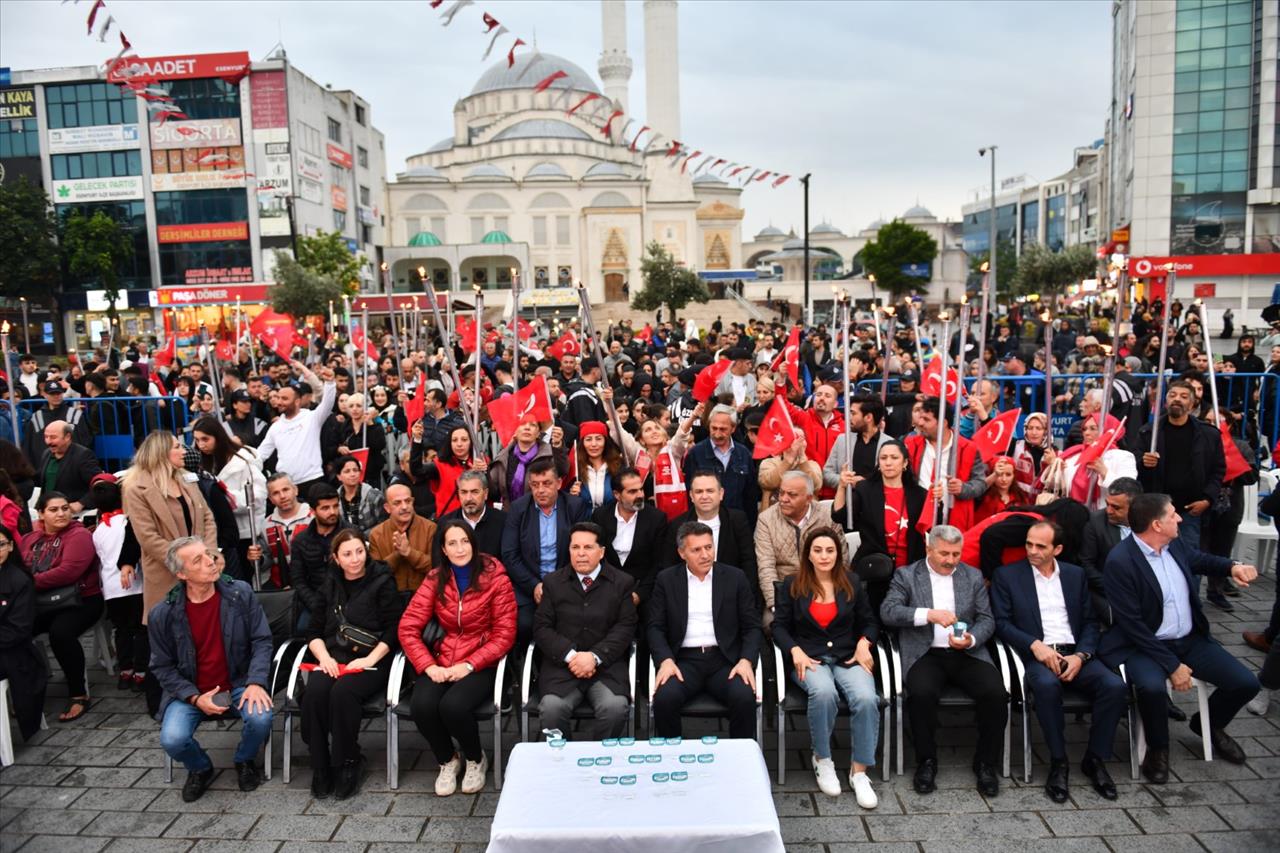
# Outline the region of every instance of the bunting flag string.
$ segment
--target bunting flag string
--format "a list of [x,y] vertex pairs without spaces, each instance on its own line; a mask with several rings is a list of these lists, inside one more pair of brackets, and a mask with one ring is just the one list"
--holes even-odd
[[515,62],[515,51],[517,47],[526,45],[523,39],[517,37],[516,40],[510,49],[507,55],[509,69],[513,67]]
[[558,69],[534,86],[534,92],[536,93],[544,91],[557,81],[568,77],[567,73]]
[[636,150],[636,144],[642,134],[651,129],[649,125],[643,125],[632,139],[632,141],[629,147],[630,151],[635,152]]
[[111,26],[115,21],[114,16],[108,15],[108,17],[101,26],[98,33],[98,42],[105,42],[106,36]]
[[105,4],[104,0],[95,0],[88,14],[86,35],[92,35],[94,28],[96,18],[98,13],[101,9],[105,8]]
[[680,170],[682,174],[685,174],[688,163],[695,158],[701,155],[702,151],[698,150],[689,155],[682,161]]
[[492,36],[488,46],[482,57],[482,61],[487,61],[498,39],[503,35],[508,33],[507,27],[498,25]]
[[602,135],[608,138],[612,139],[612,125],[615,120],[624,114],[622,110],[618,109],[615,109],[608,118],[602,130]]
[[587,93],[580,101],[567,111],[566,115],[572,115],[583,106],[602,97],[597,93]]
[[442,26],[447,27],[451,24],[455,16],[461,9],[474,4],[474,0],[456,0],[455,4],[444,12],[442,15],[443,22]]

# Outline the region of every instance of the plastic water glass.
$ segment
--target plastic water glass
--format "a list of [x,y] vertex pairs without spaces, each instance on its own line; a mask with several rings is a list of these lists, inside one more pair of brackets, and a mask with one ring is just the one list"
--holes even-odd
[[641,764],[645,763],[645,756],[642,754],[633,754],[628,756],[628,762],[632,764]]
[[618,742],[620,746],[634,746],[636,742],[636,738],[629,736],[618,738]]
[[602,746],[607,748],[619,746],[619,738],[607,738],[601,741]]
[[637,782],[637,777],[635,774],[619,775],[619,783],[624,786],[634,786]]
[[645,761],[648,763],[660,763],[663,757],[659,754],[645,754]]
[[966,622],[958,621],[952,625],[953,635],[957,640],[962,640],[969,626]]
[[648,744],[652,746],[662,746],[667,744],[668,742],[667,738],[661,737],[650,737],[648,740]]
[[708,753],[697,754],[697,762],[700,764],[709,764],[714,762],[715,758],[714,754]]
[[671,777],[671,774],[667,772],[656,772],[652,774],[652,780],[656,783],[665,783],[669,781]]
[[676,746],[681,745],[683,740],[681,736],[676,736],[674,737],[670,737],[666,739],[666,745],[671,746]]
[[612,764],[612,757],[608,756],[599,756],[594,758],[594,764],[597,766],[607,766]]
[[596,763],[594,758],[588,757],[583,757],[577,759],[578,766],[583,767],[591,767]]
[[600,784],[605,785],[617,785],[619,782],[619,776],[600,776]]
[[563,751],[567,744],[567,740],[562,737],[549,739],[547,743],[552,750],[552,760],[556,762],[563,762]]
[[674,782],[684,782],[688,780],[689,776],[688,771],[672,771],[670,774],[670,780]]
[[683,764],[693,764],[697,762],[697,754],[681,754],[679,757],[679,762]]
[[718,736],[714,735],[706,735],[701,738],[701,743],[708,745],[713,745],[718,743]]

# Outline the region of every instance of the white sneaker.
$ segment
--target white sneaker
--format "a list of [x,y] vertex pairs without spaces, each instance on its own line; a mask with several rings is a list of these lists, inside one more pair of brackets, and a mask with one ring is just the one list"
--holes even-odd
[[813,759],[813,765],[818,785],[823,794],[834,797],[839,796],[842,791],[832,758],[820,759],[814,754]]
[[873,788],[869,778],[865,772],[855,772],[851,770],[849,778],[849,782],[855,794],[858,805],[865,809],[875,809],[878,805],[878,798]]
[[482,791],[485,786],[486,776],[489,765],[487,755],[482,753],[482,759],[478,762],[467,761],[462,784],[462,793],[467,794],[473,794]]
[[457,779],[459,770],[461,766],[461,759],[456,753],[449,761],[440,768],[435,784],[435,795],[442,797],[453,795],[457,789]]
[[1268,712],[1271,699],[1271,695],[1273,691],[1264,688],[1245,706],[1249,713],[1260,716],[1265,716]]

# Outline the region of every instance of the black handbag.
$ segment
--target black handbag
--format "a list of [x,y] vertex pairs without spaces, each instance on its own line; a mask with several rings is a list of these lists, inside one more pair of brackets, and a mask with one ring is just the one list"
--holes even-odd
[[342,646],[358,656],[364,656],[371,652],[381,640],[380,635],[366,630],[347,622],[341,605],[337,605],[335,609],[338,617],[337,637],[338,641]]
[[[37,592],[35,596],[35,608],[38,615],[45,615],[71,609],[80,605],[81,599],[78,582]],[[42,540],[33,548],[32,559],[32,574],[37,576],[49,570],[60,553],[61,539]]]
[[425,625],[422,632],[422,642],[430,649],[444,639],[445,633],[437,618],[433,616]]

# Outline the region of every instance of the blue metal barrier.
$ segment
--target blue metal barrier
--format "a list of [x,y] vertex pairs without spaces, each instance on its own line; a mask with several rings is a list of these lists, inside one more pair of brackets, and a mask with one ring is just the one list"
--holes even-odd
[[[1273,373],[1251,374],[1218,372],[1216,377],[1220,402],[1248,411],[1267,441],[1268,452],[1280,439],[1280,374]],[[1025,413],[1046,411],[1044,396],[1045,377],[1041,374],[1015,377],[998,375],[984,377],[1000,384],[1002,392],[997,403],[998,410],[1022,407]],[[1055,414],[1078,416],[1078,403],[1086,390],[1103,387],[1104,374],[1078,374],[1056,373],[1052,376],[1054,396],[1072,393],[1071,403],[1055,405]],[[879,377],[859,380],[855,387],[859,393],[879,395],[881,383]],[[1055,423],[1054,435],[1061,437],[1070,426],[1070,421],[1062,419]],[[1156,374],[1127,374],[1130,378],[1142,380],[1148,386],[1156,380]],[[897,377],[889,377],[889,392],[894,393],[898,386]],[[972,388],[974,377],[964,377],[966,388]],[[1177,374],[1167,374],[1166,383],[1176,378]],[[1017,434],[1021,437],[1021,423]]]
[[[158,429],[173,433],[181,438],[190,420],[190,414],[185,400],[177,396],[154,397],[70,397],[66,403],[83,412],[76,425],[84,424],[92,441],[91,448],[104,470],[115,471],[130,466],[136,448],[148,434]],[[47,405],[43,399],[27,399],[19,402],[19,408],[33,415]],[[32,428],[29,420],[23,429]]]

